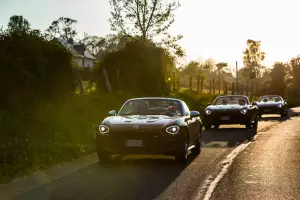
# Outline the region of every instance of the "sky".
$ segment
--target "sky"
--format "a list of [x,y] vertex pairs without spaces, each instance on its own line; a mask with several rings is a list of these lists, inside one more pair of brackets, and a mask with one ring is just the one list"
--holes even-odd
[[[262,49],[266,54],[264,64],[268,66],[273,65],[275,61],[286,62],[300,53],[300,29],[298,23],[300,16],[299,8],[300,4],[300,0],[188,0],[182,0],[182,5],[176,12],[176,21],[169,31],[172,35],[181,34],[185,37],[179,42],[186,52],[186,61],[212,58],[217,62],[227,62],[231,67],[235,67],[235,61],[238,61],[239,68],[242,67],[242,53],[245,49],[247,39],[252,39],[261,41]],[[50,25],[52,21],[62,16],[72,18],[78,20],[77,30],[82,36],[84,32],[93,35],[104,36],[110,32],[108,20],[110,16],[110,9],[109,0],[0,0],[0,26],[6,26],[10,16],[15,15],[23,15],[31,23],[32,27],[44,30]]]

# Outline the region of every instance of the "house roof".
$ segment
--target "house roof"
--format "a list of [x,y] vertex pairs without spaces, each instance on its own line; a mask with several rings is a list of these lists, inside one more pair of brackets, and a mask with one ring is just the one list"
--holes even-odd
[[69,43],[67,42],[69,41],[59,38],[58,41],[70,51],[74,57],[78,57],[85,58],[89,59],[96,60],[96,59],[88,49],[85,49],[85,50],[82,54],[79,50],[78,52],[78,48],[73,47],[76,46],[82,45],[82,44],[74,42],[73,45]]

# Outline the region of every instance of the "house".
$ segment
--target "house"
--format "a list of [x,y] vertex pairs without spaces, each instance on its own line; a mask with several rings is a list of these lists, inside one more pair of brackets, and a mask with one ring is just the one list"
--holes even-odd
[[58,39],[59,42],[64,46],[72,53],[74,61],[80,66],[83,67],[91,68],[93,67],[96,60],[96,59],[88,49],[86,49],[84,44],[77,43],[72,40],[67,41],[67,40],[62,39]]

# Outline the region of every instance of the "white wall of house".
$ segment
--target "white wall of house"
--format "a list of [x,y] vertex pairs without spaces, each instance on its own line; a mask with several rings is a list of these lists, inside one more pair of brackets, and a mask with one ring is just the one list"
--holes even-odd
[[93,67],[94,65],[94,60],[85,58],[84,63],[84,67]]
[[80,66],[83,66],[83,58],[78,57],[74,57],[74,61]]

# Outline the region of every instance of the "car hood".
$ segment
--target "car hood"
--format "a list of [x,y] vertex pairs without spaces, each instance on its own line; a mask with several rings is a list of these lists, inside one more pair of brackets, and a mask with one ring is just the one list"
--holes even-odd
[[244,108],[247,108],[247,106],[235,105],[211,105],[206,108],[207,109],[219,111],[218,110],[222,111],[225,110],[227,111],[232,110],[240,110]]
[[133,125],[137,125],[146,127],[153,126],[160,126],[160,127],[173,122],[174,122],[181,117],[175,116],[176,117],[171,117],[163,115],[132,115],[130,116],[113,116],[106,118],[103,122],[103,123],[107,123],[112,126],[117,127],[121,126],[124,127],[128,126],[132,127]]

